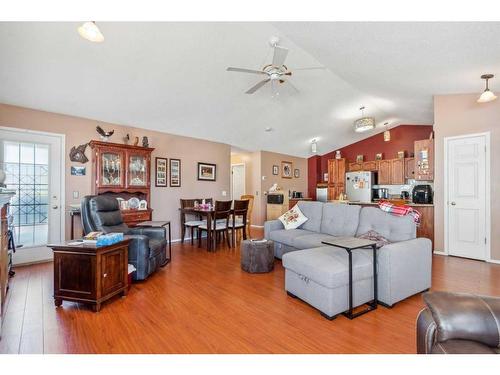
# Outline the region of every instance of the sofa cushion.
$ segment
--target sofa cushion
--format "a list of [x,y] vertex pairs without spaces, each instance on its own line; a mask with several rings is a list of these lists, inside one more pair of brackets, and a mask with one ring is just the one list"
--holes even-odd
[[327,234],[321,233],[311,233],[313,234],[308,234],[300,236],[294,239],[293,244],[298,249],[307,249],[326,246],[321,241],[326,241],[334,239],[335,237]]
[[324,233],[335,236],[354,236],[358,227],[359,222],[360,206],[356,205],[341,204],[335,203],[326,203],[323,208],[323,212],[321,224],[321,233]]
[[379,233],[391,242],[396,242],[408,240],[416,238],[416,225],[411,215],[401,216],[396,216],[381,210],[375,207],[364,207],[361,209],[359,225],[357,231],[357,235],[361,235],[370,231],[373,230]]
[[284,229],[281,229],[270,232],[269,239],[279,243],[285,244],[285,245],[294,247],[294,240],[298,237],[313,233],[309,231],[301,229],[292,229],[288,230]]
[[308,219],[302,212],[299,207],[296,205],[283,214],[278,218],[282,223],[286,230],[295,229],[297,228],[307,221]]
[[300,228],[303,229],[316,232],[320,232],[321,222],[322,218],[322,214],[324,203],[320,202],[312,201],[298,201],[297,205],[303,213],[308,219]]
[[[312,249],[301,250],[287,253],[283,255],[282,260],[283,267],[328,288],[335,288],[348,284],[348,253],[343,249],[337,248],[330,246],[325,246]],[[371,250],[363,250],[359,249],[352,252],[353,266],[353,282],[373,277],[373,272],[372,255]]]

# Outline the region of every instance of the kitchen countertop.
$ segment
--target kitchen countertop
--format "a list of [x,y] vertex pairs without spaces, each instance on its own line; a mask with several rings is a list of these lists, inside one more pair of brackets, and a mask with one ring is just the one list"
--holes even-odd
[[[432,204],[421,204],[413,203],[409,202],[404,204],[407,205],[411,207],[434,207],[434,205]],[[348,201],[350,202],[346,202],[347,204],[358,205],[378,205],[378,202],[354,202]]]

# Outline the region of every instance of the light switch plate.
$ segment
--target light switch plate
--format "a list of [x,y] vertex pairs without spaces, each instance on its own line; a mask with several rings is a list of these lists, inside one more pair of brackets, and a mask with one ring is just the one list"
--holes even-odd
[[73,199],[78,199],[79,197],[79,191],[73,191]]
[[222,191],[222,196],[225,196],[223,197],[227,196],[227,191]]

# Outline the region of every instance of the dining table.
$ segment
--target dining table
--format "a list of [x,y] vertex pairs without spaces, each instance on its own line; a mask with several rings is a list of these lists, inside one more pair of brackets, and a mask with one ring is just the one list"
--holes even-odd
[[[181,215],[190,214],[199,215],[202,217],[206,217],[207,223],[207,228],[210,229],[214,219],[215,211],[215,207],[212,206],[211,208],[189,207],[183,208],[179,208]],[[216,246],[216,236],[213,235],[212,230],[207,230],[207,250],[210,251],[214,250]],[[232,207],[230,210],[230,215],[234,214],[234,210]]]

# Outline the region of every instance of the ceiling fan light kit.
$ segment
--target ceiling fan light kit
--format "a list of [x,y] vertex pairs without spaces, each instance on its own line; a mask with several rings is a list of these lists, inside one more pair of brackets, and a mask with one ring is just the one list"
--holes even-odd
[[97,26],[94,21],[89,21],[84,23],[79,27],[78,28],[78,32],[80,36],[92,42],[96,42],[99,43],[104,41],[104,37],[100,30]]
[[489,88],[488,84],[488,80],[493,78],[495,76],[492,74],[485,74],[480,77],[486,81],[486,86],[484,91],[480,96],[477,101],[479,103],[484,103],[492,101],[496,99],[497,99],[497,97]]
[[360,109],[362,113],[362,117],[354,121],[354,130],[359,133],[367,131],[374,129],[375,125],[375,121],[374,117],[365,117],[363,112],[365,108],[364,106],[360,107]]

